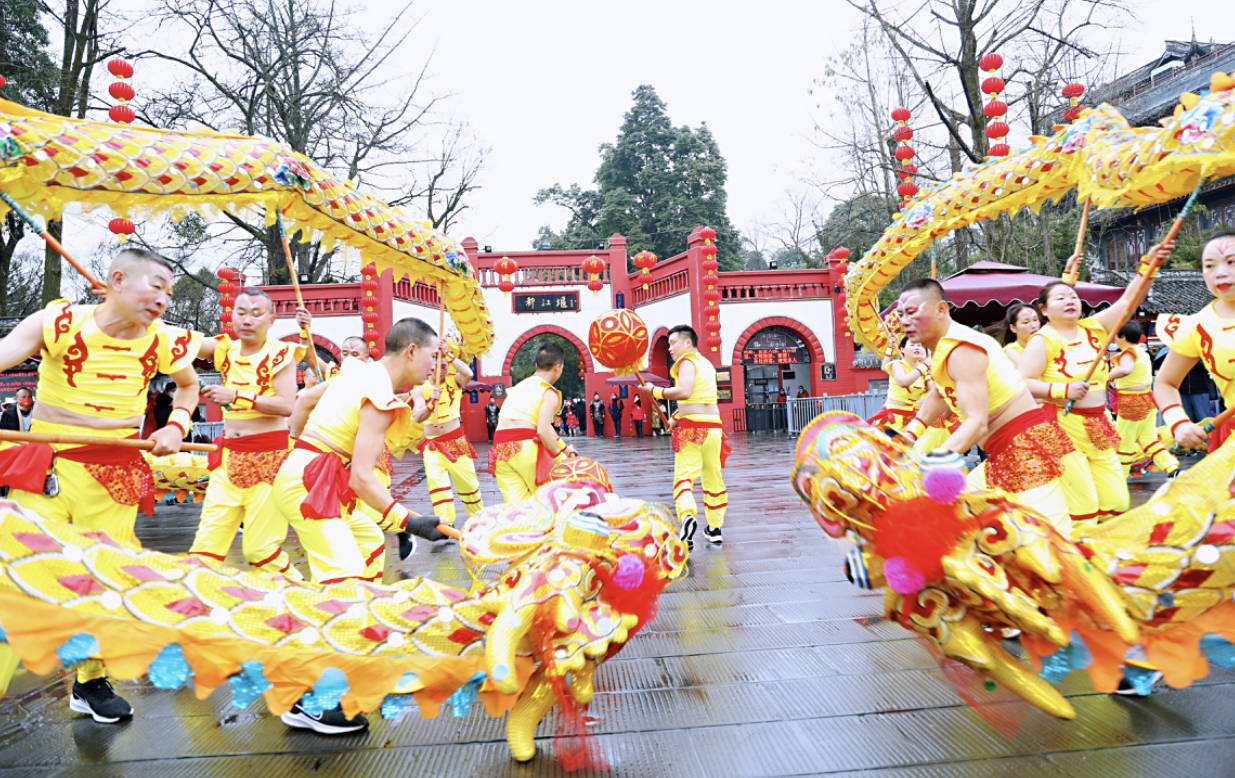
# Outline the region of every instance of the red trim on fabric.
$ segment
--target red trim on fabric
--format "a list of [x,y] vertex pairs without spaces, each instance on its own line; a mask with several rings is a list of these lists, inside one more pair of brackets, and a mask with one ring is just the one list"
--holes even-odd
[[1070,514],[1071,520],[1074,521],[1084,521],[1097,518],[1098,516],[1102,515],[1103,511],[1097,511],[1087,514]]
[[1018,435],[1034,425],[1050,421],[1053,417],[1052,412],[1045,407],[1039,407],[1016,416],[990,435],[984,447],[988,454],[997,453],[1007,448]]
[[[255,567],[260,567],[269,563],[277,559],[283,552],[281,548],[279,548],[267,557],[257,562],[251,562],[250,564]],[[290,559],[289,564],[290,566]]]
[[341,582],[349,580],[369,580],[361,576],[344,576],[330,579],[324,579],[318,582],[319,585],[327,585]]
[[704,495],[716,497],[718,496],[727,495],[727,489],[722,490],[718,492],[713,493],[708,491],[705,488],[703,491]]
[[385,552],[386,548],[384,542],[382,545],[374,549],[366,559],[366,565],[372,563],[377,558]]
[[205,557],[211,559],[221,562],[225,561],[225,556],[208,552],[189,550],[189,555]]
[[287,451],[290,438],[288,430],[276,430],[255,434],[229,438],[222,435],[216,437],[213,441],[218,448],[208,455],[208,468],[213,470],[222,464],[222,450],[226,449],[240,453],[258,453],[272,451]]
[[453,501],[453,497],[449,495],[449,497],[442,499],[434,500],[430,503],[435,507],[442,505],[451,504]]
[[443,486],[445,487],[440,487],[436,489],[430,489],[428,493],[431,495],[438,492],[445,491],[449,491],[451,487],[449,486]]

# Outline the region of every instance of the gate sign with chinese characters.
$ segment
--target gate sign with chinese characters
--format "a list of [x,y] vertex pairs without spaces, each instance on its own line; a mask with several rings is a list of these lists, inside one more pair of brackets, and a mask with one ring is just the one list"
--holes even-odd
[[569,292],[535,293],[517,293],[513,295],[513,313],[521,313],[575,312],[579,310],[579,297],[578,292],[573,291]]
[[807,363],[811,361],[809,349],[798,335],[783,327],[773,326],[761,330],[749,339],[740,356],[743,365],[762,365]]

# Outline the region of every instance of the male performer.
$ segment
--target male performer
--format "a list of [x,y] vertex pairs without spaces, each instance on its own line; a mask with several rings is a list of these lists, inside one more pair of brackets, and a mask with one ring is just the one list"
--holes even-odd
[[[441,524],[453,525],[456,515],[452,483],[470,517],[483,508],[478,479],[473,460],[478,456],[464,433],[461,423],[460,405],[464,386],[474,377],[470,367],[461,359],[451,356],[447,341],[442,339],[444,365],[440,376],[435,365],[433,376],[413,392],[413,419],[424,423],[424,438],[416,445],[423,457],[427,485],[434,512]],[[438,390],[434,399],[434,389]]]
[[[242,550],[245,561],[259,570],[287,575],[296,580],[303,579],[281,546],[287,535],[287,522],[270,498],[273,480],[289,451],[288,422],[296,398],[296,363],[303,358],[305,347],[268,339],[268,331],[275,319],[273,304],[267,293],[247,287],[234,299],[233,318],[236,340],[225,334],[203,340],[198,357],[212,360],[223,384],[203,387],[202,396],[223,406],[224,432],[216,442],[221,450],[209,458],[212,473],[203,503],[199,526],[189,553],[223,561],[243,521]],[[296,317],[303,330],[310,323],[309,313],[301,308]]]
[[1069,532],[1069,511],[1059,479],[1063,474],[1062,460],[1069,455],[1074,461],[1079,455],[1057,422],[1035,403],[1017,369],[993,338],[952,321],[943,287],[932,279],[921,279],[905,285],[898,301],[898,312],[906,335],[924,345],[931,353],[931,373],[934,384],[904,432],[915,439],[950,408],[962,421],[943,445],[943,449],[962,457],[977,443],[989,453],[989,459],[968,476],[970,483],[978,487],[990,486],[1005,489],[1022,503],[1043,513],[1064,535]]
[[718,545],[723,542],[722,531],[728,500],[722,469],[729,452],[719,415],[715,367],[697,349],[697,334],[689,325],[678,325],[668,331],[669,355],[675,360],[670,372],[676,386],[665,388],[646,383],[640,387],[656,400],[669,399],[679,402],[672,429],[672,442],[674,453],[673,495],[683,540],[691,549],[696,528],[697,505],[693,493],[694,481],[701,476],[707,525],[702,532],[708,541]]
[[[177,386],[168,425],[150,434],[155,455],[176,453],[189,429],[191,413],[198,400],[197,376],[192,367],[201,335],[160,321],[173,291],[173,272],[160,256],[133,247],[119,252],[108,270],[104,303],[78,306],[62,299],[27,317],[0,342],[0,371],[6,370],[39,352],[42,359],[30,432],[115,439],[136,437],[143,419],[149,382],[156,373],[169,374]],[[120,543],[138,547],[134,526],[139,505],[148,515],[154,511],[153,477],[138,450],[98,444],[30,444],[21,464],[0,475],[0,481],[12,486],[11,499],[45,517],[73,523],[79,530],[103,532]],[[98,722],[110,724],[132,715],[132,707],[112,690],[101,661],[93,658],[80,663],[69,704],[72,711],[91,715]]]
[[578,456],[576,450],[562,441],[553,428],[553,420],[561,403],[561,393],[553,386],[562,376],[565,354],[560,346],[547,342],[541,345],[536,354],[535,372],[510,390],[500,411],[499,422],[489,454],[489,473],[494,475],[506,503],[516,503],[530,498],[539,486],[548,481],[548,472],[556,458]]
[[1130,320],[1119,331],[1116,342],[1120,349],[1109,374],[1115,387],[1116,426],[1121,438],[1119,455],[1126,479],[1130,473],[1132,466],[1149,458],[1164,473],[1173,478],[1179,473],[1179,462],[1162,444],[1157,433],[1157,410],[1152,394],[1152,363],[1146,350],[1139,345],[1142,334],[1141,324]]
[[[305,392],[294,407],[290,427],[298,440],[275,478],[273,497],[285,518],[290,522],[306,552],[313,581],[322,585],[350,579],[380,580],[385,550],[384,532],[408,531],[430,540],[441,539],[436,518],[414,516],[394,499],[374,472],[384,445],[399,455],[406,449],[412,410],[393,393],[397,387],[423,383],[432,368],[438,339],[431,328],[420,319],[406,318],[395,323],[386,334],[384,357],[374,362],[346,359],[338,375]],[[343,734],[367,727],[364,716],[346,719],[339,706],[314,716],[297,704],[280,718],[288,726],[311,729],[322,734]],[[370,506],[379,515],[379,525],[355,510],[358,501]]]
[[342,341],[341,354],[341,359],[352,357],[359,359],[364,362],[370,361],[371,357],[367,343],[362,337],[354,336],[349,336]]

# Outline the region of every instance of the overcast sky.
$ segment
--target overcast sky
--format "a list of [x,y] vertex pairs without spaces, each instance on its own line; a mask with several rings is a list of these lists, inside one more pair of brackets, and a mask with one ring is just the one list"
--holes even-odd
[[[455,235],[471,235],[498,251],[526,250],[542,223],[559,230],[569,217],[564,209],[531,203],[536,190],[554,183],[590,185],[599,160],[598,145],[614,140],[637,85],[651,83],[665,102],[674,125],[708,123],[727,162],[729,217],[745,233],[781,218],[786,189],[794,189],[821,154],[809,143],[819,100],[809,94],[814,79],[822,74],[824,58],[850,44],[857,13],[841,0],[744,3],[629,0],[618,5],[542,0],[518,3],[507,0],[420,0],[415,7],[422,19],[412,41],[435,44],[432,88],[453,93],[451,113],[466,119],[491,152],[481,178],[482,189],[472,195]],[[1228,2],[1217,0],[1130,0],[1138,16],[1122,33],[1123,69],[1135,67],[1160,53],[1166,38],[1190,38],[1194,18],[1200,39],[1235,40]]]

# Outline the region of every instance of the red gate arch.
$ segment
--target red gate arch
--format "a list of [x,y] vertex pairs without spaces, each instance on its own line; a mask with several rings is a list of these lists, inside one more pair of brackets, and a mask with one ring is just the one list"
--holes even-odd
[[[328,339],[315,333],[311,333],[311,337],[315,345],[323,348],[332,354],[336,362],[341,362],[341,348]],[[292,333],[279,339],[283,342],[296,343],[300,343],[300,334]]]
[[535,327],[522,334],[510,347],[504,361],[501,374],[506,376],[510,375],[514,357],[522,346],[536,336],[544,334],[554,334],[562,337],[574,345],[577,349],[581,359],[585,361],[585,369],[589,374],[595,372],[591,354],[586,345],[579,338],[569,331],[559,326],[546,324]]
[[762,329],[775,326],[780,326],[790,330],[801,337],[810,351],[813,363],[822,364],[827,362],[822,344],[810,329],[798,321],[787,317],[775,316],[761,319],[750,325],[741,335],[736,342],[732,355],[731,364],[741,364],[741,353],[749,339]]

